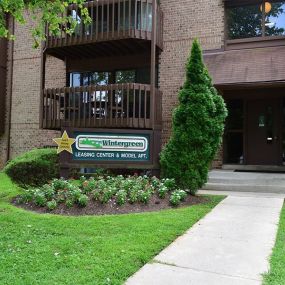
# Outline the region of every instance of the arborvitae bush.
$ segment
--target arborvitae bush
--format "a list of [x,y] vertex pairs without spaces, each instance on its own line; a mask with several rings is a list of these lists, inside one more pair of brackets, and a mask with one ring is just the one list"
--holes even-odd
[[223,99],[213,86],[212,81],[203,62],[201,49],[197,40],[195,40],[192,47],[191,55],[186,66],[186,80],[183,87],[179,93],[179,102],[178,107],[173,111],[172,126],[172,136],[162,151],[161,156],[161,168],[163,177],[174,178],[178,186],[188,190],[193,194],[207,182],[208,171],[211,163],[215,157],[222,140],[225,119],[227,115],[227,110]]

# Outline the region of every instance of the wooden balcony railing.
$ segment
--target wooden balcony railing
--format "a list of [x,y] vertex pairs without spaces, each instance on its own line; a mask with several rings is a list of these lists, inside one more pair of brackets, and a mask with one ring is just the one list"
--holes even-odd
[[157,88],[155,94],[151,94],[151,85],[127,83],[128,84],[114,84],[103,86],[96,86],[94,85],[81,87],[63,88],[45,89],[42,94],[41,120],[43,129],[59,129],[63,127],[94,128],[129,128],[150,129],[161,125],[161,93]]
[[[47,28],[47,39],[45,44],[46,48],[55,48],[68,46],[89,44],[97,42],[131,38],[148,40],[152,39],[151,35],[153,31],[152,17],[153,13],[153,2],[159,0],[98,0],[96,1],[88,1],[85,4],[88,9],[92,20],[91,24],[86,25],[81,21],[79,11],[77,5],[70,5],[67,9],[67,14],[70,15],[77,20],[78,24],[73,34],[70,35],[65,33],[64,27],[63,27],[59,36],[51,35],[50,31]],[[158,45],[161,49],[163,44],[162,32],[163,20],[163,14],[159,5],[157,5],[156,24],[155,30],[157,34],[156,41],[157,47]]]
[[5,123],[6,99],[6,85],[7,65],[7,43],[6,39],[0,38],[0,135],[4,134],[5,128]]

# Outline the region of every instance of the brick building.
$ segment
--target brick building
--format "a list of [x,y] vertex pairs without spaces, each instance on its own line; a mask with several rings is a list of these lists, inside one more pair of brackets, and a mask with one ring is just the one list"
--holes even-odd
[[[68,129],[71,135],[79,131],[102,133],[131,134],[138,137],[147,134],[150,147],[150,157],[144,161],[116,161],[124,167],[128,165],[156,168],[160,145],[166,142],[171,133],[171,113],[177,102],[177,94],[185,79],[185,64],[194,38],[198,38],[204,50],[204,58],[216,86],[227,102],[229,114],[223,145],[214,166],[246,169],[254,166],[281,169],[284,163],[285,135],[284,119],[285,107],[284,93],[285,75],[285,1],[241,0],[184,1],[168,0],[100,0],[86,3],[94,23],[86,26],[80,23],[80,14],[73,6],[68,11],[79,23],[74,35],[68,37],[63,31],[59,37],[48,35],[43,51],[32,49],[30,30],[32,22],[25,26],[9,23],[16,36],[15,42],[6,43],[2,40],[0,46],[0,168],[6,160],[33,148],[53,145],[52,138],[59,136],[61,130]],[[101,159],[99,164],[104,166],[105,160]]]

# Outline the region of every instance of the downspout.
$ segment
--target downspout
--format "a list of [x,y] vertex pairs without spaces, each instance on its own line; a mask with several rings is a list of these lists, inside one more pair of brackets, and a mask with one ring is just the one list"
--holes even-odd
[[[9,103],[8,110],[8,117],[7,115],[8,121],[7,140],[7,150],[6,163],[9,159],[10,161],[10,153],[11,139],[10,134],[11,136],[11,128],[12,108],[13,79],[14,59],[14,40],[11,40],[10,43],[10,51],[9,59],[10,57],[9,70],[9,81],[8,79],[9,85],[9,90],[7,90]],[[15,21],[13,17],[11,17],[12,21],[12,29],[11,34],[14,35],[15,29]]]

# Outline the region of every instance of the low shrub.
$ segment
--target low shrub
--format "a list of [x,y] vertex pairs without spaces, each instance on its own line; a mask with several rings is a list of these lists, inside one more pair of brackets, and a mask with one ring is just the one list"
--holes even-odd
[[82,194],[78,197],[77,202],[80,207],[86,207],[88,203],[89,198],[88,197],[87,195],[83,194]]
[[182,190],[177,190],[180,196],[180,200],[182,201],[186,201],[185,200],[187,196],[187,195],[186,191]]
[[174,206],[178,206],[179,205],[181,201],[180,194],[176,191],[175,191],[171,194],[170,199],[170,204]]
[[28,203],[33,201],[34,194],[32,190],[25,190],[25,191],[19,198],[19,202],[22,203]]
[[74,205],[74,200],[69,198],[69,199],[66,200],[65,204],[67,208],[72,208]]
[[113,195],[113,190],[110,188],[106,188],[102,190],[102,194],[100,195],[99,200],[102,204],[104,204],[108,203],[111,199]]
[[82,189],[84,193],[89,193],[96,189],[97,185],[97,184],[96,180],[92,177],[88,180],[83,181],[79,180],[81,181]]
[[124,190],[119,190],[116,194],[116,203],[120,206],[124,205],[127,201],[127,192]]
[[134,203],[138,202],[139,198],[139,190],[136,188],[132,188],[134,189],[127,191],[129,192],[128,197],[129,202],[130,204],[134,204]]
[[46,197],[45,196],[44,192],[40,192],[42,191],[40,189],[36,189],[34,192],[34,201],[36,205],[42,207],[46,206],[47,201],[48,201]]
[[139,201],[145,204],[147,204],[148,203],[150,199],[152,194],[151,191],[148,190],[144,191],[145,190],[140,190],[138,194],[138,197]]
[[164,199],[169,190],[166,186],[163,185],[159,187],[157,191],[159,198]]
[[182,190],[176,190],[172,192],[170,198],[170,204],[173,206],[177,206],[183,201],[184,201],[187,196],[187,195],[186,191]]
[[101,193],[101,191],[97,189],[93,190],[91,194],[94,201],[99,201]]
[[172,179],[166,179],[160,180],[154,177],[150,178],[146,176],[134,176],[124,177],[120,175],[116,177],[111,176],[85,179],[85,177],[81,177],[79,183],[72,181],[68,181],[61,179],[53,179],[50,183],[37,188],[26,189],[22,195],[18,199],[18,203],[32,203],[39,207],[45,207],[51,211],[57,208],[59,204],[64,204],[67,208],[71,208],[76,205],[80,207],[86,207],[90,199],[104,204],[111,202],[123,207],[127,203],[132,204],[137,203],[148,204],[153,195],[163,199],[170,196],[170,204],[176,206],[186,199],[187,193],[183,190],[179,190],[175,185],[175,181]]
[[54,200],[49,201],[47,202],[47,206],[48,210],[52,211],[52,210],[56,209],[57,205],[57,202]]
[[167,189],[171,190],[175,190],[176,186],[175,180],[173,179],[165,178],[167,179],[162,179],[162,183]]
[[55,149],[35,149],[23,154],[8,162],[8,163],[4,169],[4,171],[12,180],[18,184],[23,187],[30,186],[41,186],[43,185],[52,179],[59,177],[58,156]]

